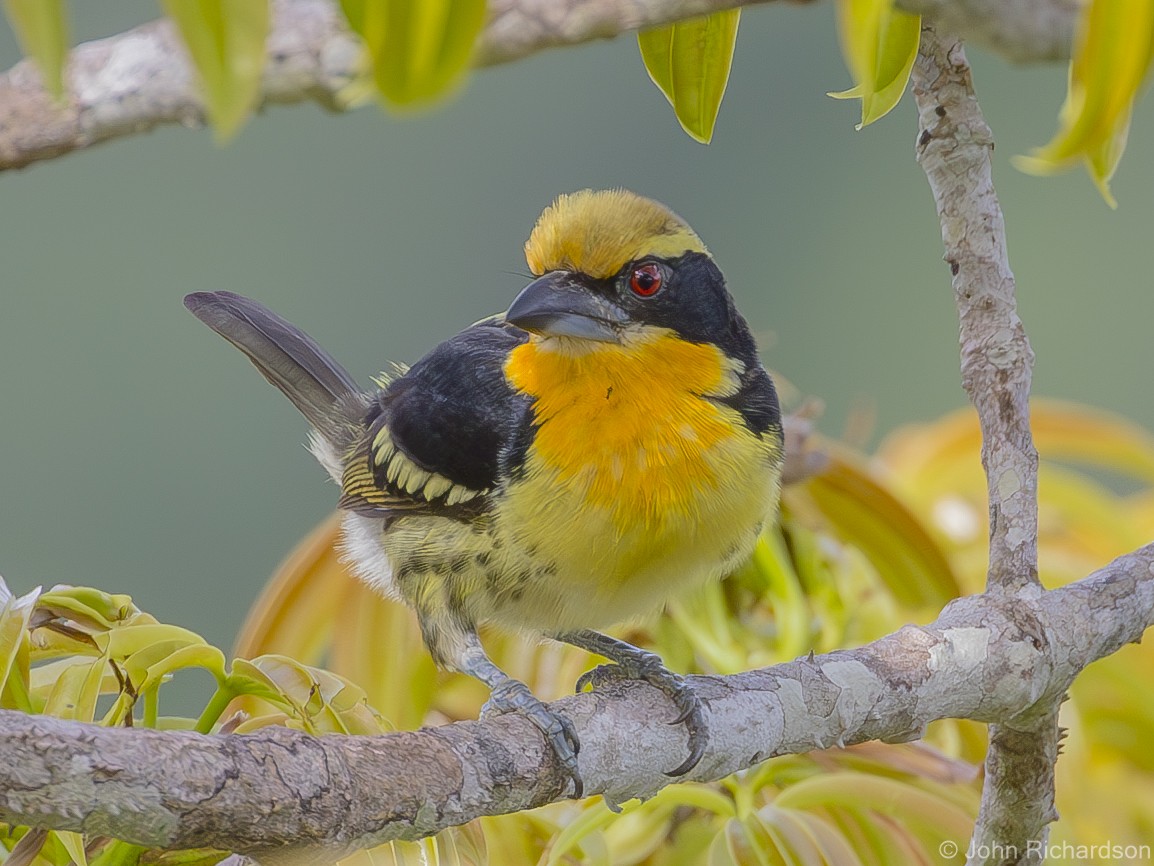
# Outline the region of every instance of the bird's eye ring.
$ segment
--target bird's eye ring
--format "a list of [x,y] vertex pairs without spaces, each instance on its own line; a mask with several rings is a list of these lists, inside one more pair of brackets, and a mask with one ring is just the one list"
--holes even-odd
[[652,262],[639,265],[633,269],[629,282],[630,289],[637,295],[643,297],[650,297],[656,294],[663,286],[664,276],[662,269],[658,264]]

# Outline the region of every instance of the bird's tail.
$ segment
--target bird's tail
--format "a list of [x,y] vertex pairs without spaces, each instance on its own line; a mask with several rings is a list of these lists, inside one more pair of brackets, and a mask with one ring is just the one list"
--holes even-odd
[[184,305],[199,319],[247,355],[263,376],[285,394],[326,441],[338,446],[346,440],[355,421],[351,411],[364,407],[362,391],[347,371],[309,336],[257,302],[229,291],[191,293],[184,298]]

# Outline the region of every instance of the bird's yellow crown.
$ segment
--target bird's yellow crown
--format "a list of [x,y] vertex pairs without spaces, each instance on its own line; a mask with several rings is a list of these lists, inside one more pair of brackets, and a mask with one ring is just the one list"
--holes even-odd
[[621,189],[600,191],[585,190],[561,196],[541,214],[525,246],[526,259],[532,273],[539,276],[552,270],[569,270],[584,273],[596,279],[603,279],[615,275],[626,263],[648,256],[673,258],[688,252],[708,252],[699,237],[682,219],[662,204]]

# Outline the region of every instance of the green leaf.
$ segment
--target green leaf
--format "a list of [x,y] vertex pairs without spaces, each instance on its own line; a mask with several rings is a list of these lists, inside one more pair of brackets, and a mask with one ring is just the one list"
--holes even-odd
[[740,16],[740,9],[732,9],[642,32],[638,36],[640,51],[649,75],[670,102],[683,129],[698,142],[707,143],[711,140],[716,120],[729,78]]
[[168,641],[154,644],[135,652],[125,660],[124,671],[139,692],[158,687],[166,676],[178,670],[195,667],[207,669],[219,683],[225,680],[225,656],[218,648],[205,644],[190,644],[179,641]]
[[268,0],[161,0],[165,11],[175,23],[188,49],[203,86],[206,112],[219,141],[226,141],[237,132],[257,103],[265,60],[265,43],[269,26]]
[[[31,670],[30,687],[32,697],[44,703],[56,688],[60,680],[66,676],[77,677],[77,673],[67,673],[74,668],[82,668],[86,670],[94,663],[94,656],[70,656],[45,664],[38,665]],[[103,666],[102,671],[102,682],[99,690],[104,693],[113,693],[119,688],[114,674],[108,666]]]
[[64,97],[63,74],[68,52],[69,28],[64,0],[4,0],[6,14],[25,54],[32,58],[37,65],[43,78],[46,90],[58,100]]
[[130,595],[112,594],[88,587],[56,586],[41,595],[37,605],[39,609],[91,630],[107,630],[139,613],[133,604]]
[[26,643],[28,625],[39,591],[37,590],[19,598],[13,596],[0,579],[0,690],[8,682],[22,647]]
[[323,669],[305,665],[284,656],[270,654],[253,659],[251,665],[267,678],[268,683],[278,690],[281,703],[288,703],[295,711],[294,715],[310,733],[376,734],[388,729],[377,714],[368,706],[364,691],[344,678]]
[[234,659],[223,689],[234,696],[249,696],[270,702],[283,709],[291,709],[292,705],[282,694],[276,683],[271,680],[256,664],[244,659]]
[[[227,852],[205,848],[168,851],[154,850],[145,851],[139,859],[140,866],[213,866],[230,855]],[[91,866],[107,866],[98,862]]]
[[486,0],[341,0],[341,6],[352,30],[362,38],[370,58],[377,89],[388,104],[399,107],[429,102],[448,93],[463,80],[471,62],[477,39],[485,22]]
[[102,657],[82,664],[73,665],[64,669],[52,688],[45,703],[44,714],[66,719],[88,722],[93,722],[96,706],[107,665],[106,659]]
[[122,660],[147,648],[157,645],[165,645],[165,652],[173,652],[177,646],[206,646],[204,639],[195,633],[177,626],[150,622],[117,628],[94,637],[98,647],[110,657],[117,660]]
[[88,863],[83,836],[77,833],[68,831],[53,831],[57,839],[77,866],[88,866]]
[[101,849],[99,854],[94,859],[90,860],[90,866],[137,866],[141,861],[141,855],[150,849],[117,840],[111,840]]
[[904,92],[919,47],[921,26],[920,17],[895,10],[892,0],[840,0],[837,4],[839,32],[844,59],[855,85],[847,91],[828,94],[837,99],[861,98],[862,102],[862,119],[859,129],[881,118],[896,106]]

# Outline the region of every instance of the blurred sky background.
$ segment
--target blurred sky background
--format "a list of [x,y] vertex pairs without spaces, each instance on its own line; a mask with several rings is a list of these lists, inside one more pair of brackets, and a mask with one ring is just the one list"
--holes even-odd
[[[915,117],[910,97],[884,121],[857,133],[858,105],[825,96],[850,84],[838,52],[831,4],[769,4],[744,11],[729,92],[711,146],[690,141],[645,73],[634,36],[548,53],[476,74],[458,97],[436,110],[397,119],[374,107],[333,117],[310,105],[277,109],[252,120],[231,145],[216,147],[209,132],[169,128],[0,176],[0,573],[17,592],[62,581],[130,593],[141,607],[227,647],[258,589],[292,545],[333,508],[337,492],[304,449],[305,423],[239,354],[183,310],[181,297],[192,290],[227,289],[254,296],[306,329],[364,381],[393,360],[412,362],[437,341],[507,304],[526,281],[522,245],[539,211],[559,192],[620,184],[668,203],[689,221],[712,249],[762,346],[767,365],[828,406],[820,428],[837,436],[862,402],[877,409],[871,444],[898,425],[934,418],[965,403],[958,376],[957,322],[930,191],[914,159]],[[1120,210],[1109,211],[1083,173],[1045,180],[1021,175],[1007,160],[1050,138],[1064,91],[1065,66],[1017,69],[971,48],[979,97],[996,134],[996,183],[1004,207],[1022,317],[1037,355],[1035,394],[1091,402],[1154,427],[1151,381],[1153,302],[1147,261],[1154,227],[1154,108],[1141,106],[1115,186]],[[73,2],[75,41],[110,35],[158,15],[153,3],[138,0]],[[0,68],[20,59],[12,34],[0,24]]]

